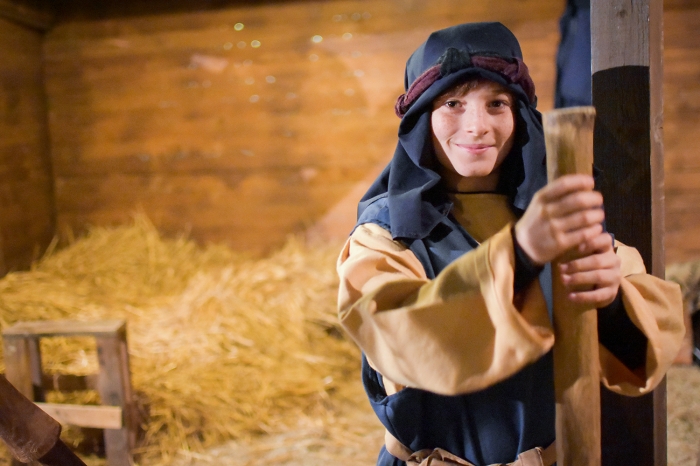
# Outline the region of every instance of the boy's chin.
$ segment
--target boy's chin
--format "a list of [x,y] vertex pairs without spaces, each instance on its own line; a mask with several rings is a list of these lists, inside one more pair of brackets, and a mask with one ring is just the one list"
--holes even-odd
[[463,168],[456,171],[457,174],[463,178],[467,178],[480,179],[488,177],[493,174],[494,169],[493,165],[485,165],[487,166],[467,167]]

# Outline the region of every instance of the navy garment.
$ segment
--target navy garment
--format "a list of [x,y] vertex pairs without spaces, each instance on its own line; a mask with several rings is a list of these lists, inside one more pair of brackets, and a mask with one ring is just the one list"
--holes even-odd
[[592,105],[591,35],[590,22],[590,0],[569,0],[565,11],[560,20],[560,28],[561,40],[557,51],[556,64],[557,73],[555,91],[555,108]]
[[[432,101],[449,89],[470,79],[485,79],[504,85],[514,96],[515,137],[513,147],[501,166],[497,192],[506,195],[516,217],[526,209],[535,193],[546,184],[545,147],[540,113],[536,109],[536,98],[530,99],[521,84],[498,72],[476,66],[470,59],[448,67],[407,107],[399,127],[398,142],[392,160],[363,197],[358,206],[358,224],[373,223],[383,227],[412,251],[423,265],[428,278],[434,279],[448,264],[479,245],[450,214],[452,205],[442,185],[433,148],[431,125]],[[363,360],[362,378],[372,407],[386,429],[411,450],[442,448],[478,465],[513,462],[521,452],[538,446],[546,447],[554,440],[555,410],[551,352],[502,382],[476,392],[457,396],[445,396],[418,389],[407,388],[387,397],[380,375]],[[410,57],[406,65],[405,86],[408,90],[417,78],[449,56],[449,49],[456,49],[460,56],[496,57],[512,63],[523,60],[520,47],[514,35],[501,23],[475,23],[460,25],[434,32]],[[547,265],[538,277],[551,316],[551,268]],[[620,304],[618,313],[609,325],[610,335],[627,323],[634,327]],[[404,464],[382,449],[378,461],[379,466],[399,466]],[[621,351],[645,354],[646,341],[643,337],[632,349],[622,347]]]
[[[554,420],[555,412],[552,357],[550,353],[504,381],[477,392],[456,396],[445,396],[418,389],[407,388],[387,397],[380,375],[363,358],[362,379],[371,404],[383,425],[402,443],[412,450],[442,448],[478,465],[513,462],[519,453],[538,446],[545,447],[555,440]],[[428,278],[432,279],[452,261],[479,245],[451,216],[446,215],[427,237],[406,243],[424,266]],[[390,215],[386,196],[380,196],[368,205],[357,224],[374,223],[390,231]],[[551,297],[550,268],[546,267],[539,276],[545,297]],[[378,466],[400,465],[405,464],[389,454],[383,448],[378,460]],[[551,313],[551,303],[548,299],[548,305]]]
[[[411,106],[403,117],[398,132],[399,139],[392,160],[363,197],[358,208],[358,216],[375,196],[386,194],[391,218],[391,233],[394,238],[417,239],[426,236],[449,211],[449,201],[440,184],[440,176],[437,172],[432,140],[430,123],[433,100],[452,87],[471,79],[486,79],[501,84],[512,92],[515,97],[516,132],[513,149],[501,166],[501,173],[498,191],[507,195],[515,208],[524,211],[535,192],[546,184],[545,146],[540,114],[536,109],[536,102],[531,102],[522,87],[496,72],[473,66],[467,66],[454,70],[434,82]],[[463,24],[434,32],[411,56],[407,62],[405,74],[406,90],[414,80],[440,61],[450,47],[471,55],[495,56],[507,59],[523,59],[519,44],[511,31],[501,24],[492,22]]]
[[[363,197],[358,207],[358,224],[374,223],[388,230],[393,238],[406,244],[421,262],[429,278],[433,278],[452,261],[476,247],[477,243],[449,214],[452,206],[442,186],[432,143],[431,114],[433,100],[454,86],[471,79],[486,79],[503,85],[514,94],[515,137],[513,147],[501,166],[497,192],[507,195],[514,212],[519,215],[526,209],[535,193],[546,184],[545,147],[540,113],[536,109],[536,98],[531,100],[522,86],[500,73],[473,65],[471,60],[464,60],[459,66],[449,67],[408,107],[399,126],[398,141],[392,160]],[[401,442],[412,450],[442,448],[477,464],[487,464],[514,461],[520,452],[539,446],[548,446],[554,439],[554,405],[551,353],[501,383],[477,392],[459,396],[444,396],[417,389],[407,388],[391,396],[386,395],[380,376],[364,361],[363,379],[371,404],[382,423]],[[523,59],[516,37],[501,23],[474,23],[460,25],[434,32],[412,55],[407,62],[405,76],[406,90],[420,75],[444,60],[450,47],[467,56],[497,57],[512,63]],[[380,466],[403,464],[382,449],[378,462]],[[539,275],[542,288],[550,287],[549,266]],[[552,294],[544,288],[545,298]]]

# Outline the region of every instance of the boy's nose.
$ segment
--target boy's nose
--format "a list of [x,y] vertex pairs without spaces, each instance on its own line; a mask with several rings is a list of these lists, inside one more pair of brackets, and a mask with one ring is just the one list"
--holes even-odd
[[486,132],[487,130],[486,126],[485,111],[475,106],[468,106],[462,116],[462,129],[469,133],[482,134]]

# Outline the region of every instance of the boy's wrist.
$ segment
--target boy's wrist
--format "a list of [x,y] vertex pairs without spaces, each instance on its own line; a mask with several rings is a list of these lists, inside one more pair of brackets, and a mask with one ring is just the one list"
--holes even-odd
[[515,260],[514,277],[514,292],[517,293],[525,288],[537,278],[544,267],[538,264],[527,254],[518,241],[515,232],[515,227],[511,227],[511,232],[513,244]]
[[518,232],[517,223],[511,227],[511,233],[513,238],[514,248],[521,253],[526,260],[526,262],[530,264],[534,267],[543,267],[544,263],[537,261],[532,253],[529,249],[527,242],[518,237]]

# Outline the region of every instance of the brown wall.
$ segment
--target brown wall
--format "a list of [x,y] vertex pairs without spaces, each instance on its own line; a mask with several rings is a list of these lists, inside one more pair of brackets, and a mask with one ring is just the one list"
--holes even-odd
[[678,2],[678,8],[667,8],[664,18],[665,23],[664,80],[664,134],[666,178],[666,263],[700,259],[700,152],[698,141],[700,129],[700,42],[697,37],[700,26],[700,2],[687,0]]
[[[109,224],[126,221],[134,209],[143,209],[166,233],[191,229],[192,236],[201,241],[222,241],[240,249],[261,251],[280,244],[288,233],[301,231],[317,222],[392,154],[398,120],[393,114],[393,103],[402,90],[403,64],[412,50],[433,30],[461,21],[499,18],[519,34],[541,90],[543,108],[550,105],[558,17],[564,7],[557,1],[521,0],[515,10],[509,2],[418,1],[374,0],[374,1],[280,2],[258,6],[234,5],[213,11],[152,11],[140,17],[127,2],[122,10],[79,10],[66,13],[60,23],[48,33],[45,44],[46,74],[59,227],[82,228],[86,223]],[[353,208],[346,219],[352,224]]]
[[[0,49],[2,53],[0,64],[0,276],[9,270],[26,268],[34,257],[40,254],[54,235],[54,216],[53,185],[48,152],[48,135],[42,73],[41,51],[43,34],[39,30],[7,19],[0,14]],[[22,10],[11,10],[20,15]],[[3,3],[0,8],[7,6]]]
[[[98,2],[82,0],[56,2],[61,21],[47,35],[45,45],[46,75],[59,226],[80,230],[87,224],[124,223],[135,209],[143,209],[162,230],[171,233],[188,230],[201,242],[222,241],[240,249],[260,252],[279,244],[287,234],[309,228],[316,237],[343,236],[351,227],[356,199],[392,154],[398,120],[392,114],[393,100],[401,92],[404,61],[429,31],[459,22],[498,19],[510,26],[519,37],[536,83],[542,111],[551,108],[554,71],[553,59],[558,39],[557,21],[565,0],[512,0],[468,2],[462,0],[284,1],[205,1]],[[700,122],[700,44],[695,40],[700,23],[700,6],[696,0],[667,0],[665,15],[665,126],[668,262],[700,257],[700,164],[693,135]],[[317,34],[324,39],[316,44],[311,39]],[[261,47],[250,46],[257,39]]]

